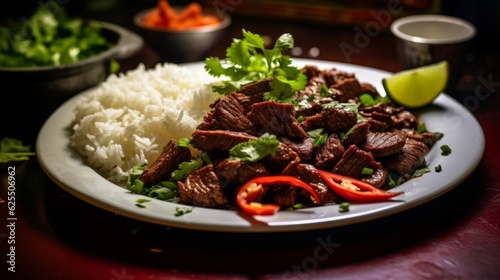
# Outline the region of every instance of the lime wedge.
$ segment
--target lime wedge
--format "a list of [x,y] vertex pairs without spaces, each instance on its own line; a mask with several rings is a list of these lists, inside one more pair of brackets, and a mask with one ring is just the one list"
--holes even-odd
[[444,90],[448,81],[449,71],[448,61],[442,61],[437,63],[419,67],[395,73],[391,76],[383,78],[382,82],[385,90],[388,96],[393,102],[406,107],[416,109],[428,105]]

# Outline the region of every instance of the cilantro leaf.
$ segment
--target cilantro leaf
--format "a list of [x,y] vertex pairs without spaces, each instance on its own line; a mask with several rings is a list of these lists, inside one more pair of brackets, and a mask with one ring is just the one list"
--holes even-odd
[[36,155],[36,152],[30,152],[30,146],[23,145],[21,141],[13,138],[3,138],[0,142],[0,163],[7,163],[13,161],[21,161],[28,160],[30,156]]
[[200,156],[189,161],[186,161],[179,164],[178,169],[173,172],[171,177],[175,180],[179,181],[185,179],[189,174],[203,166],[204,161]]
[[264,95],[264,99],[280,102],[292,102],[295,98],[295,92],[305,87],[307,83],[307,77],[296,67],[292,65],[292,61],[290,57],[281,52],[293,49],[294,43],[293,37],[288,33],[282,34],[276,41],[272,49],[267,49],[263,38],[259,35],[243,29],[242,31],[243,39],[234,39],[230,46],[226,50],[226,58],[223,62],[219,58],[213,57],[206,58],[204,68],[211,75],[217,77],[224,77],[229,78],[220,84],[213,87],[213,90],[220,94],[225,95],[238,90],[242,85],[266,79],[271,79],[271,91]]
[[279,146],[279,141],[276,136],[272,135],[266,133],[257,139],[244,142],[237,145],[232,148],[229,152],[229,157],[232,159],[237,159],[243,161],[257,162],[258,161],[269,155],[274,156],[278,152]]

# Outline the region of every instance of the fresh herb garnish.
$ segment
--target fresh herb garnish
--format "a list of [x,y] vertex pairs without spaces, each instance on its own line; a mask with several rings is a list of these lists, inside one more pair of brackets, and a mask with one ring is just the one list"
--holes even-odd
[[443,155],[447,155],[451,154],[452,150],[451,149],[448,145],[445,144],[445,145],[440,146],[442,156]]
[[418,133],[422,133],[427,132],[427,129],[425,123],[422,123],[418,125],[416,132]]
[[46,4],[50,3],[50,9],[45,5],[41,5],[30,17],[11,21],[6,25],[0,26],[0,66],[9,67],[26,67],[41,66],[62,65],[79,61],[96,55],[109,49],[113,45],[101,33],[101,26],[94,22],[87,22],[80,18],[68,16],[63,6],[58,4],[57,1],[48,1]]
[[194,208],[180,207],[176,207],[176,211],[174,215],[177,216],[181,216],[185,214],[191,213],[193,209]]
[[171,177],[175,180],[179,181],[185,179],[190,174],[194,171],[202,167],[204,163],[203,159],[200,156],[189,161],[186,161],[179,164],[178,169],[173,172]]
[[242,85],[267,79],[271,79],[271,91],[264,94],[264,99],[280,102],[290,102],[295,99],[295,92],[306,87],[307,81],[307,77],[296,67],[292,65],[292,61],[290,57],[281,52],[293,49],[294,43],[293,37],[288,33],[282,34],[275,43],[272,49],[267,49],[263,38],[259,35],[246,30],[242,30],[243,39],[234,39],[230,46],[226,50],[226,59],[222,62],[218,57],[209,57],[205,59],[205,68],[210,75],[217,77],[224,76],[230,78],[221,85],[217,85],[212,88],[218,93],[225,95],[238,90]]
[[432,171],[427,167],[425,167],[420,169],[415,170],[411,177],[412,178],[419,177],[426,173],[428,173]]
[[339,204],[339,212],[344,213],[344,212],[348,212],[349,210],[350,204],[347,202],[343,202]]
[[376,105],[380,103],[386,105],[391,103],[391,101],[386,95],[385,97],[379,96],[375,97],[368,93],[364,93],[358,96],[359,100],[362,105],[362,106],[367,107]]
[[362,170],[362,175],[367,176],[372,175],[374,171],[373,169],[368,167],[364,167]]
[[30,151],[30,146],[27,145],[23,145],[21,141],[13,138],[3,138],[0,142],[0,163],[6,163],[14,161],[21,161],[28,160],[30,156],[36,155],[36,153]]
[[143,204],[148,202],[151,200],[147,199],[140,198],[136,200],[136,206],[141,208],[145,208],[146,206]]
[[442,171],[442,167],[439,163],[439,165],[435,166],[435,172],[439,172],[438,173]]
[[242,161],[246,161],[255,162],[260,160],[269,155],[274,156],[278,152],[279,148],[279,141],[276,136],[265,133],[257,139],[244,142],[240,143],[232,148],[229,152],[229,157],[232,159],[237,159]]

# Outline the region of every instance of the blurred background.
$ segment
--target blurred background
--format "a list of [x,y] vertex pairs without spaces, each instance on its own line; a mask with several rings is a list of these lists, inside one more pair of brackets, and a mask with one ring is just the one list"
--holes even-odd
[[[500,1],[496,0],[308,0],[205,0],[191,1],[169,0],[172,6],[197,2],[205,6],[211,6],[229,13],[233,19],[233,23],[222,40],[210,51],[209,56],[225,57],[225,50],[230,44],[233,38],[240,38],[242,28],[256,28],[253,32],[273,38],[287,32],[294,36],[296,46],[300,46],[302,50],[292,53],[292,56],[357,64],[393,72],[404,70],[398,63],[395,52],[394,38],[390,32],[390,22],[400,17],[416,14],[441,14],[455,16],[469,21],[475,25],[478,31],[476,37],[470,42],[470,50],[465,57],[462,78],[448,93],[460,101],[474,93],[485,80],[497,86],[496,81],[500,81],[500,55],[496,42],[500,35]],[[6,22],[10,19],[26,19],[40,6],[54,1],[65,7],[68,14],[79,17],[113,23],[139,33],[133,21],[134,15],[142,10],[157,6],[157,0],[37,0],[19,1],[3,1],[0,7],[0,23]],[[134,68],[140,63],[150,68],[162,61],[161,55],[150,47],[146,41],[143,50],[137,55],[120,63],[122,71]],[[374,21],[378,22],[374,35],[361,52],[347,56],[339,46],[343,43],[356,45],[357,30],[367,30]],[[48,113],[52,112],[57,106],[47,108]],[[397,6],[399,11],[391,12]],[[41,122],[46,118],[40,116]]]
[[[493,0],[348,0],[201,0],[196,2],[208,6],[216,6],[223,8],[234,16],[249,18],[262,18],[283,21],[321,24],[322,25],[362,26],[373,19],[372,11],[388,10],[388,6],[400,3],[404,8],[402,12],[397,14],[394,18],[411,14],[434,13],[456,16],[471,21],[479,30],[478,37],[481,44],[489,41],[500,35],[500,1]],[[132,18],[137,11],[156,6],[157,0],[57,0],[58,3],[66,7],[70,13],[84,17],[106,20],[128,27],[133,28]],[[48,0],[33,0],[31,1],[3,1],[0,10],[0,18],[4,20],[10,17],[16,18],[28,16],[41,4]],[[171,5],[183,5],[194,1],[178,0],[170,0]],[[485,43],[484,47],[493,47]]]

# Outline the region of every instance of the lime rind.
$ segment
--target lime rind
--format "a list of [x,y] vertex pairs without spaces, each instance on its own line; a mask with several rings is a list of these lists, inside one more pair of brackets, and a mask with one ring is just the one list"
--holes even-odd
[[425,106],[431,103],[446,87],[448,80],[448,61],[441,61],[441,62],[398,72],[382,80],[383,85],[388,97],[396,103],[411,108],[417,108]]

